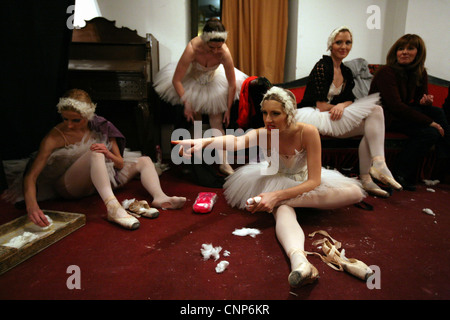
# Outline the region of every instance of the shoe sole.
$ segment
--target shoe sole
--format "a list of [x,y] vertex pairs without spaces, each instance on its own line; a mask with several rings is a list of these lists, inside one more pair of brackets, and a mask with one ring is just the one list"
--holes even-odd
[[387,177],[387,176],[383,174],[375,168],[373,167],[371,167],[369,172],[372,177],[391,187],[395,190],[397,191],[401,191],[403,188],[400,184],[396,183],[401,186],[400,187],[396,186],[392,183],[389,181],[393,178]]

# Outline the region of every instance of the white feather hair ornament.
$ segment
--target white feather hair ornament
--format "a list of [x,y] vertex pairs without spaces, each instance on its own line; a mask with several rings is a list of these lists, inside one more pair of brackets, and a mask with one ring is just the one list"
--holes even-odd
[[227,39],[228,32],[227,31],[221,32],[216,31],[213,31],[209,32],[203,32],[200,37],[206,43],[212,40],[221,41],[225,42]]
[[331,51],[332,45],[336,37],[340,32],[347,31],[349,32],[352,39],[353,39],[353,34],[350,28],[344,25],[344,26],[339,27],[332,31],[332,32],[328,38],[327,43],[327,50]]
[[81,116],[90,120],[93,118],[95,112],[96,106],[96,104],[92,103],[83,102],[75,99],[66,97],[67,98],[60,98],[59,102],[57,105],[58,112],[60,113],[65,110],[65,107],[71,107],[75,110],[81,114]]
[[287,90],[280,87],[274,86],[273,86],[266,92],[263,98],[261,104],[261,108],[262,106],[264,101],[271,96],[277,96],[280,101],[281,99],[281,102],[283,106],[283,108],[287,115],[287,120],[289,125],[293,123],[295,121],[295,117],[294,113],[296,109],[296,99],[293,93]]

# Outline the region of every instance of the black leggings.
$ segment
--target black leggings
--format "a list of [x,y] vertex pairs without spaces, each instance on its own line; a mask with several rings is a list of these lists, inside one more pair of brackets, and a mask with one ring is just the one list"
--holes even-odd
[[426,156],[427,152],[435,145],[438,159],[450,158],[450,127],[445,114],[442,108],[431,106],[413,106],[412,108],[426,115],[431,118],[443,128],[445,133],[444,138],[439,134],[438,130],[430,126],[426,127],[420,126],[410,123],[398,121],[393,122],[387,130],[394,132],[400,132],[406,134],[409,138],[400,152],[397,157],[395,165],[393,169],[394,173],[412,182],[414,181],[422,159]]

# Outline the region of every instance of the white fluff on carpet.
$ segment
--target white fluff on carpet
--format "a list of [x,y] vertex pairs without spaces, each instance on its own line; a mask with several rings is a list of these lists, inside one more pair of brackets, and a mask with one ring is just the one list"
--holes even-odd
[[254,238],[257,235],[261,233],[258,229],[252,228],[243,228],[239,229],[234,229],[236,230],[231,233],[238,236],[246,236],[248,235]]
[[215,247],[214,248],[212,244],[202,244],[201,252],[205,261],[211,258],[213,256],[216,262],[218,260],[220,256],[219,254],[222,249],[223,248],[219,246]]
[[217,273],[221,273],[228,267],[229,263],[229,262],[224,260],[224,261],[219,262],[216,267],[215,269]]

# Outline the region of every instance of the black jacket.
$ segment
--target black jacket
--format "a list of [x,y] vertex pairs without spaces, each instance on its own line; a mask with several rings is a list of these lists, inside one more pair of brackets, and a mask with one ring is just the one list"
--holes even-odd
[[[332,57],[324,55],[321,60],[318,61],[312,70],[308,78],[303,100],[297,105],[297,108],[306,107],[315,107],[317,101],[328,101],[327,96],[334,77],[334,71]],[[352,72],[348,67],[341,63],[341,69],[344,80],[344,87],[340,94],[334,97],[330,103],[334,105],[346,101],[354,101],[355,97],[352,91],[355,85]]]

